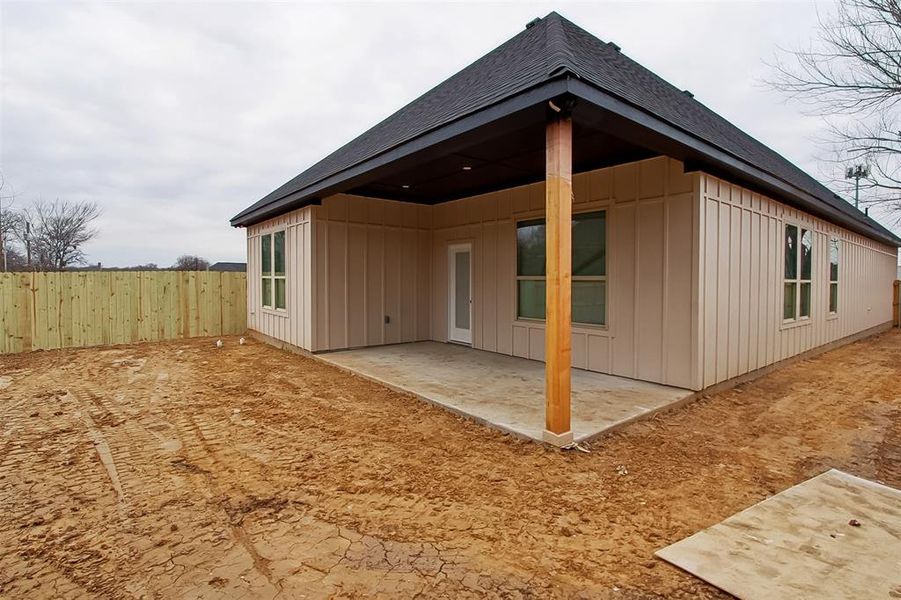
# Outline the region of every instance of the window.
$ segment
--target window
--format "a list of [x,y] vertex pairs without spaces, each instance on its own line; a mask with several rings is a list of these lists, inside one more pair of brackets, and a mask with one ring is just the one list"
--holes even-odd
[[[601,211],[572,215],[572,322],[581,324],[606,325],[606,213]],[[517,318],[544,319],[546,307],[546,274],[545,267],[546,226],[543,219],[517,223]]]
[[787,224],[785,228],[784,251],[784,309],[783,316],[785,321],[790,321],[809,318],[811,307],[812,244],[812,232],[794,225]]
[[839,265],[839,239],[832,238],[829,242],[829,314],[837,314],[838,310],[838,297]]
[[262,235],[260,239],[261,249],[262,277],[261,283],[262,305],[267,308],[286,309],[286,282],[285,259],[285,230],[270,234]]

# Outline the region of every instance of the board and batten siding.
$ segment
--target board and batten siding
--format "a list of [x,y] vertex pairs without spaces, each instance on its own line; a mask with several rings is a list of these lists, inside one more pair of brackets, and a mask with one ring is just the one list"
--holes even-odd
[[[692,387],[699,389],[734,378],[818,347],[887,323],[891,320],[891,298],[897,250],[710,175],[702,174],[700,181],[701,280],[699,302],[700,367]],[[802,322],[783,323],[784,226],[788,223],[813,231],[813,254],[810,319]],[[830,316],[828,308],[829,238],[840,239],[838,314]]]
[[[250,227],[247,232],[247,284],[248,328],[307,350],[313,349],[313,307],[309,297],[313,279],[312,228],[311,207],[305,207]],[[261,292],[261,253],[260,236],[282,230],[286,231],[286,310],[277,310],[263,307]]]
[[[698,174],[684,174],[681,162],[661,157],[575,175],[573,179],[574,200],[573,213],[605,210],[607,214],[607,326],[572,326],[572,361],[574,367],[690,388],[697,355],[692,352],[696,322],[692,309],[697,279],[698,236],[694,230],[698,219]],[[516,222],[544,216],[545,196],[543,182],[436,205],[433,212],[432,293],[432,340],[446,341],[448,325],[448,245],[464,242],[472,243],[473,309],[473,348],[539,360],[544,358],[544,322],[516,319]]]
[[325,199],[321,206],[312,207],[315,226],[313,296],[315,333],[312,350],[319,351],[428,340],[430,336],[430,251],[432,207],[351,195],[337,195]]
[[[607,326],[573,326],[572,353],[574,367],[699,390],[889,322],[896,250],[702,172],[685,173],[682,163],[664,156],[574,175],[574,212],[607,211]],[[472,243],[473,348],[539,360],[544,359],[544,323],[516,318],[516,221],[543,217],[545,198],[543,182],[430,206],[347,195],[327,197],[320,206],[305,207],[248,229],[248,326],[253,329],[311,352],[424,340],[447,341],[448,326],[448,245]],[[805,325],[782,323],[783,229],[787,220],[815,232],[811,317]],[[286,229],[287,310],[277,311],[260,307],[260,234]],[[828,242],[831,236],[841,240],[838,315],[828,315]]]

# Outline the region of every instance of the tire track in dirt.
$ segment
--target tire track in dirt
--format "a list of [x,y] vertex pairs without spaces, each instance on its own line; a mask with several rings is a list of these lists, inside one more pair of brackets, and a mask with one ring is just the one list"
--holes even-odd
[[[232,536],[244,549],[251,559],[254,567],[279,593],[282,591],[281,582],[273,577],[270,567],[270,561],[262,556],[244,529],[242,523],[244,516],[252,507],[244,511],[231,511],[227,501],[228,496],[217,483],[210,470],[200,470],[199,475],[205,480],[207,488],[211,491],[221,511],[226,517]],[[204,455],[217,469],[221,469],[215,450],[211,448],[211,442],[204,433],[203,428],[191,417],[184,420],[189,429],[194,435]]]
[[77,396],[67,389],[62,399],[69,401],[79,406],[75,413],[76,417],[81,419],[85,426],[100,461],[106,471],[120,506],[125,503],[125,494],[120,481],[115,460],[107,440]]
[[[222,449],[221,440],[228,438],[216,420],[211,426],[204,417],[203,405],[195,405],[199,418],[186,415],[186,407],[178,406],[168,412],[167,418],[159,417],[154,425],[149,427],[143,422],[144,427],[153,434],[160,427],[170,430],[178,441],[177,447],[166,448],[175,451],[176,458],[168,460],[172,466],[193,476],[195,485],[200,480],[229,529],[232,539],[242,547],[251,560],[254,567],[278,593],[280,589],[280,583],[273,575],[269,566],[270,560],[261,555],[242,525],[244,515],[258,506],[244,506],[242,510],[236,510],[229,501],[229,494],[244,496],[240,489],[230,488],[227,493],[218,483],[213,475],[214,471],[221,471],[226,468],[219,459]],[[162,392],[162,387],[173,379],[173,373],[167,372],[165,377],[156,376],[150,396],[150,402],[158,402],[167,395]],[[272,500],[263,500],[258,503],[267,507],[272,504]],[[252,504],[257,503],[256,499],[251,497]]]
[[[68,515],[78,509],[78,496],[86,492],[93,496],[92,502],[103,503],[94,496],[96,490],[109,489],[110,482],[106,473],[101,474],[88,463],[71,458],[79,456],[84,444],[84,424],[74,417],[74,410],[65,410],[75,400],[66,396],[64,389],[41,395],[57,417],[55,427],[48,427],[49,420],[41,419],[33,404],[27,411],[17,409],[6,413],[5,434],[16,431],[13,443],[17,450],[8,454],[0,466],[2,490],[7,488],[11,473],[31,491],[27,494],[0,495],[0,537],[8,535],[17,540],[17,556],[31,564],[24,572],[20,566],[0,569],[0,572],[17,573],[27,581],[39,582],[32,579],[36,573],[59,573],[52,585],[62,595],[96,595],[113,598],[122,597],[120,593],[122,582],[114,575],[106,571],[106,558],[96,539],[80,535]],[[49,494],[47,484],[40,475],[57,466],[67,469],[73,467],[67,478],[68,494]],[[9,559],[0,545],[0,566]],[[0,592],[11,584],[0,576]],[[10,525],[18,530],[11,534]]]
[[[275,587],[284,591],[284,579],[272,571],[272,559],[263,556],[253,541],[261,532],[251,534],[244,525],[244,519],[275,504],[281,509],[308,514],[308,505],[280,498],[276,490],[291,488],[291,480],[280,476],[284,473],[293,473],[297,466],[297,452],[290,447],[298,437],[249,417],[227,405],[196,406],[193,415],[188,416],[180,411],[173,416],[179,430],[188,432],[182,451],[181,466],[201,477],[221,510],[228,518],[233,537],[253,559],[254,567]],[[328,527],[335,531],[316,543],[305,542],[304,537],[288,534],[283,537],[297,539],[290,545],[304,544],[308,550],[337,542],[333,560],[322,563],[322,557],[309,561],[302,558],[304,550],[295,554],[300,565],[317,573],[317,579],[324,582],[338,573],[380,573],[379,582],[396,574],[409,581],[412,574],[419,582],[412,585],[421,592],[435,586],[475,592],[509,589],[510,580],[483,577],[478,587],[465,577],[470,570],[462,556],[429,543],[408,543],[383,540],[377,536],[367,535],[312,517],[314,528]],[[226,492],[213,474],[222,473],[229,467],[247,471],[246,462],[251,462],[256,489],[252,492],[231,481],[227,491],[231,499],[225,500]],[[269,462],[261,457],[259,452],[244,452],[250,442],[269,442],[273,433],[286,443],[269,448],[266,453],[291,458]],[[236,496],[243,496],[244,500],[236,502]]]

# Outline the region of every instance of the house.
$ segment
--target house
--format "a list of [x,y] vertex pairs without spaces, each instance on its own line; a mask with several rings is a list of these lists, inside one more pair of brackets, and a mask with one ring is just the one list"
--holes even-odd
[[249,328],[273,341],[316,352],[432,340],[545,362],[544,440],[564,446],[572,440],[571,387],[573,368],[694,390],[729,382],[789,358],[887,328],[892,317],[892,284],[901,240],[786,160],[681,90],[625,56],[614,43],[602,41],[553,12],[528,24],[522,32],[236,215],[230,224],[247,230]]
[[224,262],[220,261],[213,264],[208,268],[209,271],[230,272],[246,272],[246,263],[242,262]]

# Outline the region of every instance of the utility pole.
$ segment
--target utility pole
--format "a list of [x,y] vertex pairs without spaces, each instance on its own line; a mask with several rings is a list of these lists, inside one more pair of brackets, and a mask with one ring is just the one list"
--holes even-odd
[[3,216],[4,216],[2,203],[3,199],[2,195],[0,195],[0,260],[2,260],[2,272],[7,272],[7,253],[5,244],[5,240],[3,224]]
[[26,263],[28,270],[31,270],[31,231],[30,222],[26,221],[25,224],[25,234],[26,256]]
[[[4,217],[8,216],[12,217],[12,215],[7,215],[13,203],[14,196],[4,196],[0,192],[0,266],[2,266],[1,272],[8,272],[8,235],[7,231],[11,229],[11,225],[15,222],[12,218],[4,222]],[[4,213],[3,200],[10,197],[11,202],[7,204],[6,209],[7,213]],[[2,176],[0,176],[0,188],[3,188],[3,183]]]
[[855,208],[859,208],[859,186],[860,180],[869,176],[870,172],[869,166],[864,164],[860,164],[847,168],[845,175],[846,179],[855,179]]

